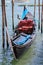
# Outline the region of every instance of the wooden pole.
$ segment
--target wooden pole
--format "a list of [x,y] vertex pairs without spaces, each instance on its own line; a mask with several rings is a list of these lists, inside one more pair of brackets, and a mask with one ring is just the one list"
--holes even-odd
[[[8,36],[6,31],[6,37],[7,49],[9,47],[8,40]],[[7,22],[6,13],[5,16],[5,24],[7,27]]]
[[[4,4],[4,8],[5,20],[5,24],[7,27],[7,23],[6,12],[5,6]],[[7,49],[9,47],[8,40],[8,36],[6,31],[6,37]],[[5,0],[4,0],[4,2],[5,4]]]
[[[4,25],[4,23],[7,22],[6,15],[5,4],[5,0],[4,1],[2,0],[2,22],[5,22],[1,24],[3,25],[2,26],[4,30],[3,24]],[[9,46],[8,43],[8,38],[7,33],[6,31],[6,36],[7,48]],[[4,42],[5,44],[4,40],[5,42],[5,37],[3,37],[3,49],[5,45]],[[5,34],[3,32],[5,31],[2,31],[3,35]],[[6,23],[6,25],[7,25],[7,24]]]
[[14,0],[12,0],[12,28],[14,32]]
[[4,23],[5,19],[3,18],[5,18],[4,13],[4,2],[5,1],[1,0],[2,6],[2,46],[4,49],[5,45],[5,40],[4,29]]
[[[43,5],[42,7],[41,18],[41,34],[43,31]],[[42,1],[42,6],[43,4],[43,0]]]
[[40,0],[38,0],[39,10],[39,22],[40,20]]
[[35,19],[35,15],[36,5],[36,0],[34,0],[34,17]]
[[[9,42],[10,43],[6,45],[8,45],[7,48],[10,44],[10,46],[15,58],[16,60],[16,56],[15,56],[12,44],[8,31],[7,24],[7,20],[6,15],[5,4],[4,6],[4,10],[5,20],[6,31],[6,35],[7,39],[6,38],[7,42]],[[4,5],[5,3],[5,0],[4,1]],[[9,40],[10,41],[8,41],[8,40]]]
[[39,20],[38,25],[38,29],[40,29],[40,0],[38,0],[38,6],[39,4],[38,10],[39,8],[38,12],[39,10]]

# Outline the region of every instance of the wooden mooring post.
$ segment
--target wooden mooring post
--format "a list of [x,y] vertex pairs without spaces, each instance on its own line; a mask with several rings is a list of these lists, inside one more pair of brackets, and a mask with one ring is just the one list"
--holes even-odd
[[5,46],[5,37],[4,30],[4,26],[5,22],[3,21],[5,21],[4,10],[4,2],[5,1],[1,0],[2,6],[2,45],[3,49]]
[[38,29],[40,29],[40,0],[38,0],[38,5],[39,5],[38,9],[39,13],[39,20],[38,25]]
[[12,0],[12,28],[14,32],[14,0]]
[[40,20],[40,0],[38,0],[39,10],[39,22]]
[[[6,16],[6,12],[5,7],[5,0],[4,1],[2,0],[1,0],[2,4],[2,41],[3,39],[2,45],[4,49],[5,45],[5,36],[4,29],[4,25],[8,25],[6,24],[8,23],[5,24],[5,22],[7,22]],[[8,40],[7,31],[6,34],[6,38],[7,48],[9,45],[8,44]]]
[[[43,33],[43,5],[42,7],[41,18],[41,33]],[[43,4],[43,0],[42,1],[42,6]]]
[[[7,22],[6,11],[5,5],[4,5],[4,9],[5,17],[5,24],[7,27]],[[6,37],[7,49],[9,47],[8,40],[8,36],[6,31]],[[3,3],[5,4],[5,2]],[[6,0],[4,0],[4,1],[5,1]]]
[[34,0],[34,17],[35,19],[36,8],[36,0]]
[[[2,16],[3,14],[2,18],[2,22],[3,26],[2,26],[3,38],[3,49],[5,45],[4,38],[5,40],[4,33],[4,25],[5,23],[6,31],[6,41],[9,42],[9,44],[14,55],[14,56],[16,60],[16,57],[14,53],[12,43],[8,32],[7,23],[6,13],[5,6],[5,0],[4,1],[2,0]],[[7,46],[8,48],[8,43]],[[8,40],[9,40],[10,41],[8,41]]]

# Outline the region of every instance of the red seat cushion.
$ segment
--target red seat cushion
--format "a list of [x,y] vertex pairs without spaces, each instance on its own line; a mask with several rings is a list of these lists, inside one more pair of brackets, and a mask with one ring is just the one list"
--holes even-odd
[[18,27],[21,27],[25,25],[26,26],[34,26],[34,22],[31,20],[21,20],[19,24],[18,23]]
[[27,32],[25,33],[30,32],[33,30],[34,26],[34,22],[31,20],[21,20],[19,24],[18,23],[18,27],[17,30],[23,32]]
[[23,26],[21,27],[25,29],[34,28],[32,26]]
[[18,23],[18,27],[23,27],[21,26],[27,25],[27,20],[21,20],[19,24]]
[[33,26],[23,26],[17,29],[20,31],[26,31],[33,28]]

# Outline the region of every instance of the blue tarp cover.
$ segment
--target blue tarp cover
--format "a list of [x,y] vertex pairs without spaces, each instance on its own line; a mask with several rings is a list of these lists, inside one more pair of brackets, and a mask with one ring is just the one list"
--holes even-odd
[[24,10],[26,11],[23,11],[21,19],[25,19],[24,18],[29,11],[26,9]]
[[17,45],[21,45],[25,43],[30,37],[30,35],[25,36],[27,37],[21,36],[15,41],[14,41]]

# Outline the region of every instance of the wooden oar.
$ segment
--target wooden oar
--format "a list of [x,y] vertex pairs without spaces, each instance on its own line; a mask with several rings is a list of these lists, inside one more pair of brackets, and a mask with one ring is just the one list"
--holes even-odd
[[8,32],[8,28],[6,26],[6,30],[8,37],[8,41],[11,49],[13,53],[15,60],[16,58],[16,56],[15,56],[12,44],[10,36]]

